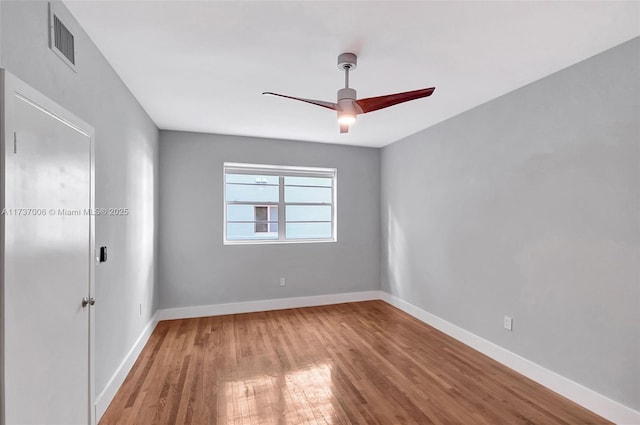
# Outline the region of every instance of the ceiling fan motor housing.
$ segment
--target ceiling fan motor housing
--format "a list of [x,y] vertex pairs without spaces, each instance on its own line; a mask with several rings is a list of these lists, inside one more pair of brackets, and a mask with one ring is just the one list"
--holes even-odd
[[357,95],[356,90],[351,88],[343,88],[338,90],[337,96],[338,112],[338,116],[339,118],[344,115],[351,115],[355,118],[357,112],[354,105]]
[[343,89],[339,89],[337,93],[337,99],[339,104],[341,100],[348,100],[355,101],[357,96],[357,93],[355,89],[349,88],[341,88]]

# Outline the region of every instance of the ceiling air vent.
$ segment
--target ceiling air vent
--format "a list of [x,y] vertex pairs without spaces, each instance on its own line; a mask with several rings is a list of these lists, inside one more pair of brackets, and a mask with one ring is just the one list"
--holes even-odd
[[75,71],[76,61],[74,35],[58,16],[54,9],[54,5],[50,3],[50,47],[63,61]]

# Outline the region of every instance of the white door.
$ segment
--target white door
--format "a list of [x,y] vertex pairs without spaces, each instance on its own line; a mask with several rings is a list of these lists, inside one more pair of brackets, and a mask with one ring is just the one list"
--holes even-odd
[[5,159],[4,246],[4,412],[6,425],[21,424],[58,424],[71,425],[92,423],[91,392],[90,305],[83,306],[83,298],[92,297],[93,266],[92,169],[92,138],[90,129],[70,114],[13,78],[7,77],[5,81],[5,128],[4,155]]

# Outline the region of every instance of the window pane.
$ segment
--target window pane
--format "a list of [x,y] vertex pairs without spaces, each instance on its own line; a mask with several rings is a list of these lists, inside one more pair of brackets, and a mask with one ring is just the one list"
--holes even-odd
[[286,218],[287,222],[304,221],[331,221],[331,206],[308,206],[288,205],[286,208]]
[[[278,206],[265,206],[247,205],[229,204],[227,207],[227,215],[226,219],[231,222],[236,221],[258,221],[260,220],[273,222],[277,223],[278,219]],[[260,218],[256,216],[256,209],[263,209],[263,211],[268,211],[268,217],[263,214]]]
[[286,223],[286,235],[288,239],[323,239],[332,237],[331,228],[331,221],[326,223]]
[[254,175],[242,174],[226,174],[226,183],[239,183],[258,184],[262,184],[279,185],[279,176],[267,176]]
[[278,206],[269,206],[268,209],[269,218],[268,219],[270,223],[269,224],[269,231],[277,233],[278,231],[278,219],[279,221],[278,212]]
[[302,187],[290,186],[285,186],[285,202],[290,203],[332,203],[332,192],[331,188]]
[[255,233],[264,233],[268,232],[268,207],[264,206],[254,206],[255,216]]
[[254,214],[254,205],[227,205],[227,221],[252,221],[255,219]]
[[269,206],[269,220],[272,221],[277,221],[278,219],[278,206]]
[[265,206],[256,206],[255,208],[254,206],[255,214],[255,220],[258,221],[268,221],[268,208]]
[[226,201],[233,201],[256,202],[278,202],[279,194],[279,190],[277,186],[254,185],[232,184],[226,184]]
[[332,178],[307,177],[299,177],[285,176],[285,185],[290,185],[313,186],[319,186],[332,187]]
[[247,223],[227,223],[227,240],[254,240],[277,239],[279,234],[275,233],[258,233],[254,232],[256,223],[252,222]]

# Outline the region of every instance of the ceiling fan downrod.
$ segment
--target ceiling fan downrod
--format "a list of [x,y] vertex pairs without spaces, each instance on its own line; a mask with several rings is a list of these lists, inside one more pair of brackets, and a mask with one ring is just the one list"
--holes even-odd
[[344,70],[345,74],[345,88],[349,88],[349,74],[350,66],[345,66]]

